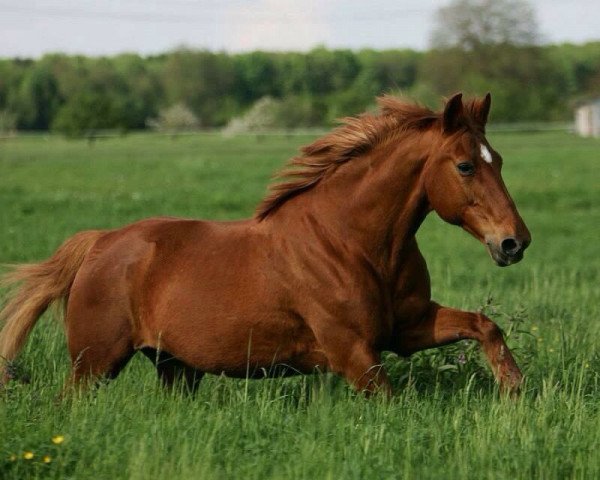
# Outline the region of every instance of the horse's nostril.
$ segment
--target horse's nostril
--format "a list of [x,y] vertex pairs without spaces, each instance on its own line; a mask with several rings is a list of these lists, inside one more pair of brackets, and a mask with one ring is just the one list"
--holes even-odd
[[520,249],[521,245],[515,238],[509,237],[501,241],[501,248],[504,253],[508,255],[514,255],[518,253]]

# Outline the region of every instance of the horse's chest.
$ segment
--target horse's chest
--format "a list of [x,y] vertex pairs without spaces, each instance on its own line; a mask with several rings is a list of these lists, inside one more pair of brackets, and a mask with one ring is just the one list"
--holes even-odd
[[430,305],[431,297],[430,277],[423,257],[416,248],[404,263],[394,288],[393,299],[395,321],[400,323],[409,322],[419,319],[425,314]]

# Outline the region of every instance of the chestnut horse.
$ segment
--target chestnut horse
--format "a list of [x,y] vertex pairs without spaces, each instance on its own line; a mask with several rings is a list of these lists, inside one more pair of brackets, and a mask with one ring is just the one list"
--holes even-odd
[[114,378],[136,352],[140,350],[154,361],[160,377],[168,386],[181,377],[193,391],[205,372],[236,377],[255,377],[326,371],[339,373],[360,392],[390,391],[390,383],[381,363],[381,351],[391,351],[403,356],[465,339],[478,340],[503,391],[517,390],[522,377],[497,325],[481,313],[461,311],[435,303],[430,297],[430,279],[414,235],[431,209],[449,223],[460,226],[485,245],[494,261],[502,267],[520,261],[531,237],[501,178],[502,159],[484,137],[491,96],[463,103],[461,93],[448,100],[440,113],[387,96],[379,98],[380,112],[346,119],[343,125],[306,147],[280,175],[284,182],[274,185],[252,219],[230,222],[211,222],[172,218],[151,218],[117,229],[80,232],[66,241],[51,258],[41,263],[19,266],[5,277],[5,283],[21,283],[1,313],[6,323],[0,335],[0,353],[6,367],[17,354],[38,318],[53,301],[65,300],[65,326],[72,367],[70,382],[76,386],[98,377]]

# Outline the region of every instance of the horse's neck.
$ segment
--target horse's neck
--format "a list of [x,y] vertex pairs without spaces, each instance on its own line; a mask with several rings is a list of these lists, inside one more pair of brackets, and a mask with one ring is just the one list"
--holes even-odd
[[337,171],[320,183],[308,197],[308,207],[319,220],[347,242],[356,242],[364,253],[371,257],[374,263],[387,270],[395,270],[401,259],[403,249],[412,239],[428,211],[421,175],[425,160],[427,155],[424,148],[417,148],[415,144],[400,143],[374,149],[363,157],[353,159],[339,167]]

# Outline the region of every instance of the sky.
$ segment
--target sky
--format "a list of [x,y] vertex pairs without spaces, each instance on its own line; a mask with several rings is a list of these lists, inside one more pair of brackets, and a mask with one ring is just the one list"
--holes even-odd
[[[448,4],[447,0],[126,0],[0,0],[0,57],[36,57],[52,52],[93,55],[110,55],[123,52],[136,52],[142,54],[155,54],[183,46],[221,51],[240,52],[259,49],[274,51],[286,50],[305,51],[320,45],[332,48],[398,48],[427,49],[437,9]],[[535,10],[544,43],[572,42],[579,43],[600,39],[600,0],[529,0]]]

